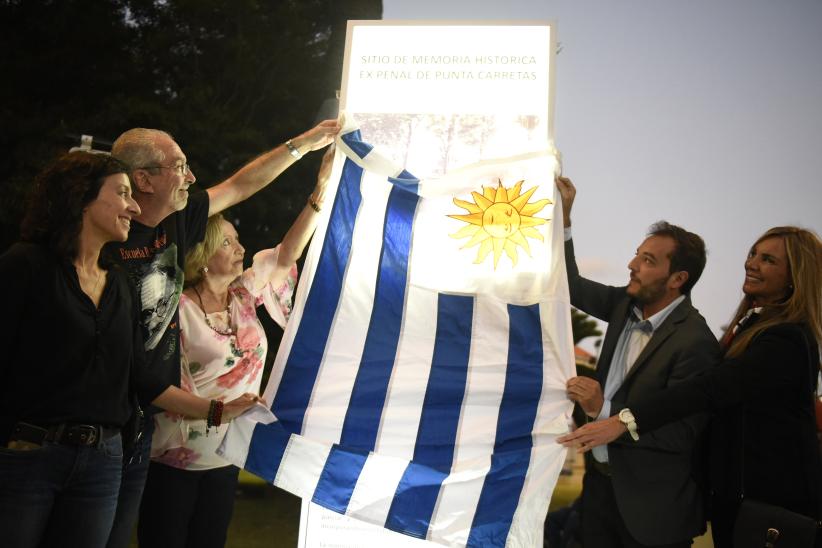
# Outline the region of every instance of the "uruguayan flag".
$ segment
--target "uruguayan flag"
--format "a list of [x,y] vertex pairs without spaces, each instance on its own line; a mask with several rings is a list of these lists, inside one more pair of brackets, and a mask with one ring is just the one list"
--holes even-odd
[[561,215],[554,189],[555,156],[548,151],[483,162],[433,180],[418,180],[408,172],[396,169],[362,140],[358,130],[340,136],[327,202],[307,258],[290,319],[264,396],[271,407],[235,420],[222,450],[228,459],[280,487],[327,508],[408,535],[454,546],[540,546],[545,515],[566,452],[553,439],[566,430],[571,406],[565,395],[565,381],[574,374],[567,285],[563,257]]

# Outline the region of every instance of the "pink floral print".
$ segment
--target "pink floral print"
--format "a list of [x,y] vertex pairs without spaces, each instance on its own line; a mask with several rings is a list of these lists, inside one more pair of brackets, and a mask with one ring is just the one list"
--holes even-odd
[[249,326],[245,326],[238,329],[236,337],[237,339],[237,348],[242,351],[246,351],[256,349],[260,342],[260,334],[256,328]]
[[164,452],[161,456],[156,458],[158,462],[171,466],[184,469],[187,468],[201,456],[201,455],[193,450],[186,447],[178,447]]
[[[231,299],[228,318],[223,311],[209,315],[209,321],[220,326],[230,323],[236,334],[228,336],[217,333],[208,326],[198,305],[184,292],[180,299],[179,312],[181,332],[181,388],[205,398],[229,401],[247,392],[259,393],[261,374],[268,348],[264,330],[257,316],[257,306],[263,303],[271,318],[284,327],[291,310],[292,297],[297,277],[296,264],[291,268],[286,279],[276,287],[272,287],[271,279],[276,269],[279,248],[272,250],[265,250],[255,255],[253,265],[229,286]],[[227,431],[227,423],[208,431],[204,420],[192,420],[169,414],[162,413],[155,416],[155,432],[152,444],[152,458],[167,465],[192,470],[205,470],[230,464],[215,453]]]

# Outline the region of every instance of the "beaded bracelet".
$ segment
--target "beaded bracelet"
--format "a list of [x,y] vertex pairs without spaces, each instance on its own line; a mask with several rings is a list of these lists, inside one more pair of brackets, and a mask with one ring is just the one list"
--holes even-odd
[[209,408],[206,419],[206,437],[212,427],[219,427],[221,423],[224,406],[224,402],[217,400],[210,400]]
[[209,407],[206,418],[206,435],[207,437],[213,425],[212,421],[214,409],[216,401],[214,400],[210,400]]
[[209,407],[206,418],[206,435],[208,436],[209,431],[213,426],[213,417],[216,400],[210,400]]
[[217,427],[221,426],[222,422],[222,418],[224,407],[224,401],[215,400],[215,409],[214,413],[213,422],[214,426]]

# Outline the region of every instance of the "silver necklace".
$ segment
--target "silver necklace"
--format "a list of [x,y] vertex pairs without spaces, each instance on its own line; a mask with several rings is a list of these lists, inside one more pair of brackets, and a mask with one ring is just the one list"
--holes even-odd
[[227,330],[220,329],[214,326],[210,321],[206,312],[201,295],[196,286],[192,286],[198,298],[199,303],[203,313],[205,322],[207,326],[217,333],[224,336],[233,336],[237,333],[230,327],[230,292],[226,301],[226,307],[227,321],[229,326]]
[[[92,289],[90,293],[90,295],[92,295],[96,294],[96,290],[105,272],[101,269],[98,273],[96,277],[95,282]],[[78,272],[78,280],[79,278],[79,269],[75,264],[75,268]],[[85,275],[88,277],[88,274]]]
[[92,290],[92,294],[96,294],[96,290],[98,286],[103,275],[102,271],[98,273],[94,286]]

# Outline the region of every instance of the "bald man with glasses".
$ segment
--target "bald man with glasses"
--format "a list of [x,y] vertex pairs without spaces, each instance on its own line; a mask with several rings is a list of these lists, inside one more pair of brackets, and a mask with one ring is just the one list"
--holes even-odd
[[[139,295],[146,361],[149,367],[175,386],[180,386],[178,304],[182,289],[185,256],[189,249],[203,240],[207,218],[248,198],[266,186],[304,154],[327,146],[339,131],[338,121],[328,120],[252,160],[224,181],[203,191],[192,192],[196,178],[182,149],[169,133],[155,129],[136,128],[126,131],[113,144],[112,155],[130,166],[134,198],[139,204],[141,213],[132,220],[127,242],[113,244],[110,253],[126,270]],[[147,410],[142,437],[131,454],[124,455],[125,465],[114,525],[108,543],[108,548],[127,548],[136,519],[148,469],[153,428],[152,410]]]

